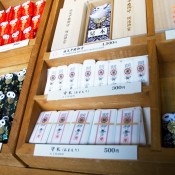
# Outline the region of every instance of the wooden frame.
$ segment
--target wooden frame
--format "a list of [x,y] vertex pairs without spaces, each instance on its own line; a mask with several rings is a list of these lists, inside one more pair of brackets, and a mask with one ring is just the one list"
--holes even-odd
[[[59,11],[63,4],[63,0],[54,0],[48,24],[41,48],[34,74],[26,108],[23,122],[20,134],[16,151],[17,156],[30,167],[35,167],[39,168],[69,171],[89,173],[106,174],[125,173],[125,167],[129,167],[128,171],[132,171],[135,166],[145,169],[145,167],[149,167],[151,162],[157,162],[166,163],[170,161],[175,162],[175,158],[170,157],[171,151],[162,148],[161,145],[160,116],[160,99],[158,79],[159,79],[158,64],[156,49],[156,42],[154,32],[154,23],[152,9],[152,0],[146,0],[147,6],[148,28],[148,37],[144,36],[140,37],[132,37],[133,42],[131,46],[97,52],[90,53],[50,60],[49,61],[50,49],[56,23],[56,21]],[[132,161],[98,160],[63,158],[41,157],[37,157],[33,156],[35,144],[29,144],[28,141],[40,112],[46,110],[56,110],[79,109],[116,108],[127,107],[140,105],[143,107],[151,106],[151,146],[139,147],[138,151],[139,155],[138,161]],[[149,54],[150,79],[150,83],[149,87],[143,86],[143,92],[133,95],[122,95],[110,97],[100,97],[92,98],[67,100],[53,101],[48,102],[43,94],[46,82],[47,68],[60,65],[74,63],[81,63],[90,57],[99,60],[105,60],[143,55],[145,54]],[[103,102],[105,98],[106,103]],[[121,98],[125,96],[125,99]]]
[[[37,35],[35,39],[31,40],[29,46],[28,46],[21,48],[0,53],[0,74],[4,74],[16,71],[19,71],[20,69],[25,67],[28,68],[25,80],[23,84],[23,86],[18,102],[13,123],[9,137],[8,143],[7,144],[3,144],[2,149],[0,155],[0,165],[16,166],[21,167],[25,166],[25,164],[20,160],[18,158],[15,154],[15,151],[21,125],[23,117],[23,115],[25,107],[27,101],[28,93],[34,70],[40,47],[42,39],[43,34],[44,34],[47,21],[50,12],[50,8],[52,4],[52,0],[47,0],[47,1],[43,14],[40,24],[40,27],[37,33]],[[1,0],[1,2],[5,8],[6,8],[24,3],[27,0],[23,0],[11,1]]]

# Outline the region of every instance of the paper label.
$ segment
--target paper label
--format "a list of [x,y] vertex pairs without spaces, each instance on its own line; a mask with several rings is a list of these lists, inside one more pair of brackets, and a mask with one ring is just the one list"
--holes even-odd
[[20,48],[26,46],[28,46],[29,42],[29,39],[28,39],[21,41],[10,44],[4,45],[5,46],[0,46],[0,52],[2,52],[14,49]]
[[0,143],[0,152],[2,149],[2,143]]
[[129,37],[125,37],[127,38],[122,38],[108,41],[102,42],[91,44],[75,47],[53,51],[50,54],[50,59],[53,59],[63,57],[75,55],[80,54],[93,52],[98,51],[112,49],[120,47],[128,46],[131,45],[131,38]]
[[83,88],[68,90],[60,90],[48,93],[47,100],[58,100],[65,99],[82,98],[93,97],[102,96],[106,96],[123,94],[127,94],[140,93],[141,91],[141,82],[134,82],[132,83],[127,83],[112,85],[97,87],[93,87]]
[[80,158],[95,159],[102,159],[121,160],[137,160],[137,146],[135,145],[126,146],[122,145],[118,146],[114,145],[70,145],[58,145],[40,144],[36,144],[35,147],[34,152],[34,156],[56,157]]
[[103,28],[97,29],[88,31],[88,38],[99,36],[103,35],[107,35],[107,28],[105,27]]
[[175,39],[175,30],[167,30],[169,31],[165,31],[166,40],[168,40]]

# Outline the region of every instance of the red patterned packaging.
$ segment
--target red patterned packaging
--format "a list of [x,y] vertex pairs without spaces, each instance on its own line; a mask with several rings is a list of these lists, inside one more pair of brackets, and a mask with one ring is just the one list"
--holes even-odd
[[10,21],[10,29],[9,33],[11,34],[17,32],[15,31],[19,30],[19,26],[20,22],[18,19],[13,19],[15,20]]
[[42,15],[42,13],[44,9],[45,3],[47,3],[43,0],[39,0],[41,1],[37,1],[34,5],[34,16],[41,15]]
[[5,21],[6,21],[6,12],[3,10],[1,10],[0,13],[0,23],[1,23]]
[[38,16],[34,16],[32,19],[32,25],[31,25],[33,30],[36,32],[37,32],[39,26],[40,20],[40,15],[36,15]]
[[25,15],[33,16],[34,8],[34,3],[30,1],[28,1],[22,4],[22,16],[27,16]]
[[3,45],[10,44],[11,43],[10,36],[11,35],[6,34],[2,36],[3,40]]
[[3,39],[0,35],[0,46],[3,46]]
[[6,11],[6,21],[10,21],[13,20],[14,10],[14,8],[10,6]]
[[13,19],[20,19],[22,14],[22,6],[20,5],[14,7],[14,12]]
[[22,38],[22,40],[28,39],[32,39],[36,36],[34,36],[34,32],[31,26],[27,28],[23,31]]
[[31,26],[31,18],[28,14],[27,16],[22,16],[20,19],[19,29],[22,31],[30,26]]
[[3,21],[0,25],[0,36],[2,36],[6,34],[9,34],[10,25],[8,21],[4,22]]
[[11,35],[11,41],[12,43],[17,42],[22,40],[22,32],[21,31],[17,31]]

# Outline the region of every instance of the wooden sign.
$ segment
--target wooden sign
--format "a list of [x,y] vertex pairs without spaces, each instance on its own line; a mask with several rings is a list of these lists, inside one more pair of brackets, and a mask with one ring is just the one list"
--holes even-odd
[[114,0],[114,7],[113,22],[113,26],[112,39],[130,36],[137,35],[142,35],[147,33],[146,13],[146,9],[145,0],[124,0],[126,1],[120,0]]
[[154,14],[155,30],[155,31],[159,31],[164,30],[175,28],[175,0],[153,0]]

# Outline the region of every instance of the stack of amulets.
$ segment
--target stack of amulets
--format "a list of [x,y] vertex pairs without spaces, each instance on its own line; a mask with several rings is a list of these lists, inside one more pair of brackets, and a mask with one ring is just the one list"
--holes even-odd
[[7,74],[2,76],[0,76],[0,142],[7,143],[11,126],[13,121],[14,116],[18,100],[23,83],[26,73],[26,69],[24,69],[20,71],[19,72]]
[[45,1],[41,0],[35,3],[30,1],[28,1],[20,5],[13,7],[10,6],[7,10],[4,10],[0,11],[0,46],[1,46],[12,43],[27,39],[31,39],[35,38],[39,25],[42,13],[45,5]]

